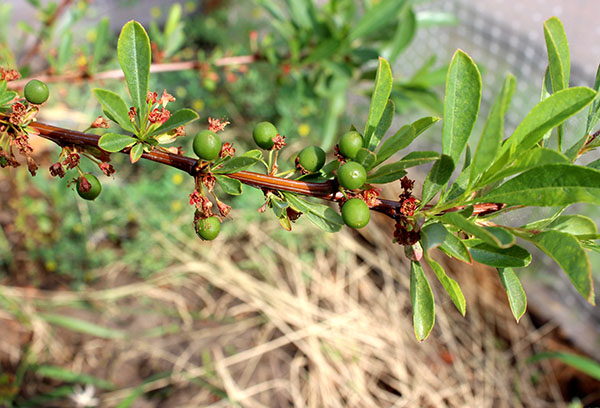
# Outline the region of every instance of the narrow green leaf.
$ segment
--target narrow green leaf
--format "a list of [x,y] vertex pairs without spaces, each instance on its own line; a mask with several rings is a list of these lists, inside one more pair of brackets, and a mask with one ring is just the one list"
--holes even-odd
[[535,362],[544,359],[554,358],[576,369],[585,373],[600,382],[600,363],[586,357],[565,352],[543,352],[533,355],[528,361]]
[[371,138],[377,127],[386,109],[392,86],[392,72],[389,64],[384,58],[379,58],[379,64],[376,78],[374,91],[371,100],[367,122],[364,133],[364,146],[371,146]]
[[118,152],[127,147],[131,146],[139,140],[130,136],[112,133],[106,133],[100,138],[98,142],[98,146],[102,149],[108,152]]
[[242,184],[239,180],[235,179],[225,176],[219,175],[215,175],[216,181],[225,193],[231,195],[238,195],[242,194]]
[[106,48],[108,40],[109,30],[109,17],[105,17],[101,19],[96,28],[96,37],[94,43],[94,50],[92,62],[93,70],[95,71],[98,65],[104,56],[106,52]]
[[138,144],[133,145],[130,151],[130,160],[132,164],[137,162],[140,159],[144,152],[144,143],[140,142],[136,143]]
[[544,230],[552,230],[566,233],[577,236],[584,235],[591,235],[599,233],[597,227],[593,220],[583,215],[576,214],[574,215],[563,215],[556,218],[544,227]]
[[556,92],[569,87],[570,65],[570,56],[567,38],[564,28],[560,20],[556,17],[552,17],[544,22],[544,34],[548,55],[550,76],[552,81],[553,92]]
[[[586,135],[592,132],[593,129],[600,118],[600,97],[596,97],[593,103],[590,108],[588,115],[586,127]],[[594,86],[593,88],[597,93],[600,89],[600,64],[597,69]]]
[[480,139],[471,165],[470,180],[469,185],[476,181],[479,177],[493,162],[500,148],[502,138],[504,134],[504,118],[516,86],[516,81],[515,77],[509,74],[505,79],[503,86],[494,103],[491,109]]
[[[538,143],[543,137],[546,132],[563,123],[569,118],[581,110],[591,102],[596,96],[596,92],[589,88],[585,87],[573,87],[556,92],[544,100],[540,102],[532,109],[510,137],[504,144],[501,149],[500,157],[506,153],[509,159],[526,152]],[[498,164],[504,167],[504,164],[500,163]]]
[[124,129],[135,133],[135,129],[131,122],[129,115],[129,109],[123,99],[117,94],[111,91],[99,88],[97,88],[92,90],[93,94],[101,105],[104,111],[108,114],[109,118],[119,124]]
[[461,50],[457,50],[452,59],[447,75],[444,108],[444,118],[442,134],[443,153],[449,156],[456,165],[464,149],[475,124],[479,109],[481,97],[481,75],[474,61],[465,53]]
[[178,127],[183,126],[198,119],[198,114],[194,111],[190,109],[185,108],[174,112],[166,122],[149,135],[152,136],[161,134],[166,133]]
[[417,27],[416,16],[411,6],[403,11],[399,19],[399,21],[391,43],[391,49],[389,55],[389,60],[393,62],[411,42],[413,40]]
[[508,242],[503,242],[497,235],[485,228],[476,224],[476,223],[471,220],[464,217],[456,212],[449,212],[439,217],[444,223],[453,225],[470,234],[480,239],[490,245],[501,248],[505,248],[511,246],[514,240],[514,239]]
[[496,202],[514,205],[537,206],[563,206],[578,202],[588,202],[593,204],[600,205],[600,171],[586,167],[564,164],[551,164],[533,168],[509,180],[496,189],[481,197],[476,199],[477,202]]
[[468,264],[472,264],[472,259],[469,250],[463,241],[457,237],[452,233],[447,233],[444,242],[438,247],[449,256],[453,257],[464,262]]
[[346,44],[341,40],[337,38],[328,38],[321,42],[313,49],[310,52],[305,59],[302,60],[303,64],[309,64],[318,63],[322,62],[325,58],[328,58],[334,54],[339,52],[341,47],[346,46]]
[[46,321],[51,324],[63,327],[63,328],[97,337],[111,339],[122,339],[126,337],[125,332],[115,329],[108,328],[76,318],[64,315],[50,314],[40,314],[39,316]]
[[246,170],[258,162],[260,160],[255,155],[254,150],[240,156],[231,158],[227,161],[220,167],[212,170],[213,174],[228,174],[235,173],[241,171]]
[[357,39],[368,35],[379,30],[384,26],[397,18],[398,14],[404,6],[406,1],[404,0],[382,0],[375,5],[368,9],[360,21],[354,27],[350,32],[348,36],[348,41],[353,41]]
[[413,152],[404,157],[400,161],[379,167],[375,172],[367,177],[367,183],[382,184],[391,182],[403,177],[406,173],[404,169],[431,162],[439,158],[439,154],[436,152],[429,152]]
[[399,129],[396,133],[387,139],[381,146],[377,154],[377,161],[375,165],[382,163],[389,158],[398,151],[406,147],[414,140],[416,136],[415,129],[410,125],[405,125]]
[[387,131],[391,126],[394,115],[395,106],[393,101],[390,99],[388,99],[385,109],[377,126],[371,138],[369,146],[369,150],[374,151],[377,147]]
[[285,0],[288,6],[290,13],[290,15],[294,23],[299,27],[307,29],[312,29],[312,22],[309,11],[308,7],[309,1],[303,0]]
[[[431,116],[427,117],[424,117],[415,121],[411,124],[415,131],[415,137],[417,137],[436,123],[442,118]],[[410,143],[412,140],[408,142]]]
[[527,300],[526,295],[517,276],[511,268],[498,268],[498,273],[501,281],[506,291],[512,313],[518,323],[520,319],[525,313],[527,306]]
[[0,96],[0,106],[4,105],[13,100],[17,95],[17,93],[13,91],[8,91],[3,93]]
[[591,274],[591,267],[587,252],[576,238],[569,234],[556,231],[546,231],[530,236],[521,235],[522,237],[531,241],[541,250],[553,259],[565,272],[574,286],[585,299],[591,304],[595,304],[593,282]]
[[448,232],[442,223],[436,222],[434,223],[428,224],[423,227],[420,232],[422,245],[424,252],[426,252],[441,245],[446,239]]
[[514,245],[508,248],[500,248],[485,243],[479,239],[472,239],[464,241],[469,247],[469,251],[472,257],[472,259],[479,263],[499,268],[516,267],[525,267],[529,265],[532,258],[530,253],[526,250],[518,245]]
[[375,153],[365,148],[361,148],[357,153],[354,161],[360,164],[368,171],[373,168],[374,164],[376,163],[377,157]]
[[118,40],[117,51],[118,59],[121,67],[124,73],[128,88],[139,116],[144,117],[147,110],[146,96],[147,97],[151,58],[150,42],[147,34],[142,25],[136,21],[132,20],[123,26]]
[[94,376],[81,373],[76,373],[61,367],[49,365],[42,365],[34,368],[35,373],[41,377],[50,378],[64,382],[78,383],[83,384],[89,384],[94,385],[100,388],[110,390],[115,388],[115,385],[109,381]]
[[450,178],[454,169],[455,163],[450,156],[443,154],[434,164],[427,176],[423,184],[422,201],[423,206],[433,199],[438,192],[446,185]]
[[434,325],[435,317],[435,306],[433,293],[420,263],[415,261],[411,262],[410,283],[410,288],[411,302],[413,310],[413,324],[416,338],[420,342],[424,341],[430,333]]
[[438,263],[426,254],[425,253],[425,258],[428,263],[431,267],[435,274],[456,307],[464,317],[466,313],[466,301],[463,293],[460,287],[456,281],[448,276],[440,264]]
[[326,232],[336,232],[342,229],[343,223],[341,215],[331,208],[325,205],[306,201],[291,193],[286,192],[282,192],[283,195],[292,208],[303,213],[311,222]]

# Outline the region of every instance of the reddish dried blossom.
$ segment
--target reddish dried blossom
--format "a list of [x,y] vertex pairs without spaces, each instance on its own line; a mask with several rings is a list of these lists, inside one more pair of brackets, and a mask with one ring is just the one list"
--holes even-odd
[[12,151],[4,151],[1,147],[0,150],[0,167],[4,168],[8,166],[12,167],[16,167],[15,168],[19,166],[19,164],[15,159],[13,154]]
[[149,114],[148,119],[151,123],[158,123],[162,124],[168,120],[170,116],[170,111],[161,106],[160,110],[157,108],[153,109]]
[[295,160],[295,165],[296,169],[303,175],[311,173],[308,171],[301,165],[299,157],[296,157]]
[[26,132],[19,129],[17,132],[12,135],[11,145],[16,146],[21,154],[28,156],[33,150],[32,146],[29,143],[29,138]]
[[414,226],[412,222],[404,217],[402,216],[397,219],[397,223],[395,225],[394,237],[395,241],[402,245],[412,245],[416,243],[420,240],[420,234],[418,229]]
[[235,153],[235,148],[229,143],[227,142],[222,145],[221,150],[219,156],[220,158],[233,157]]
[[107,120],[102,117],[103,116],[98,116],[91,125],[91,128],[109,128],[110,126]]
[[27,155],[26,157],[28,168],[29,171],[32,176],[35,176],[38,169],[39,168],[37,164],[33,158],[31,156]]
[[59,176],[57,177],[63,178],[65,175],[65,170],[63,166],[60,162],[55,162],[57,163],[52,164],[49,169],[50,175],[54,177]]
[[135,119],[137,115],[137,112],[135,107],[131,107],[128,114],[131,122],[135,122]]
[[9,119],[10,123],[16,126],[20,126],[24,124],[25,122],[24,118],[27,112],[27,107],[23,104],[22,104],[18,102],[12,105],[12,111],[9,117]]
[[166,149],[167,151],[173,154],[180,155],[180,156],[183,155],[183,151],[182,146],[173,146]]
[[373,188],[371,189],[362,191],[362,197],[361,197],[369,207],[372,207],[376,205],[377,198],[380,194],[380,189]]
[[85,176],[82,176],[78,178],[79,185],[78,183],[78,189],[80,193],[86,193],[90,191],[92,187],[91,183],[89,182]]
[[411,197],[404,199],[401,204],[400,213],[406,216],[412,216],[417,207],[416,203],[416,199],[414,197]]
[[337,158],[338,162],[339,162],[340,166],[346,163],[346,157],[342,155],[339,151],[339,146],[336,144],[334,147],[334,153]]
[[62,164],[66,166],[68,170],[72,169],[78,166],[80,161],[80,156],[79,154],[75,152],[70,152],[63,161]]
[[272,148],[272,150],[280,150],[285,146],[286,146],[285,140],[285,136],[284,136],[277,134],[278,135],[273,138],[272,138],[274,145]]
[[211,174],[206,174],[201,176],[201,183],[209,190],[207,191],[211,191],[214,189],[215,181],[216,183],[216,178]]
[[167,92],[165,88],[162,95],[158,101],[158,103],[162,105],[164,108],[169,102],[173,102],[176,100],[173,96],[168,93]]
[[221,215],[224,217],[227,217],[231,210],[231,206],[228,205],[222,202],[217,200],[217,206]]
[[400,180],[401,182],[401,186],[405,193],[411,193],[414,186],[415,181],[410,179],[406,176],[405,176]]
[[213,204],[208,198],[202,195],[196,190],[190,195],[190,205],[194,205],[198,211],[195,213],[201,215],[201,218],[208,218],[212,213],[212,208]]
[[106,176],[110,176],[114,174],[116,172],[115,171],[114,167],[110,164],[105,162],[102,162],[98,164],[98,165],[101,170]]
[[147,94],[146,103],[151,104],[149,105],[154,105],[157,101],[158,96],[157,92],[152,92],[148,91]]
[[21,77],[20,73],[16,70],[12,69],[5,69],[1,67],[0,68],[0,80],[5,80],[8,82],[19,79]]
[[212,131],[216,133],[224,130],[226,126],[230,124],[231,123],[225,119],[227,118],[218,119],[209,117],[208,120],[209,125],[208,130]]
[[176,137],[181,137],[185,136],[185,129],[183,125],[176,128],[168,133]]

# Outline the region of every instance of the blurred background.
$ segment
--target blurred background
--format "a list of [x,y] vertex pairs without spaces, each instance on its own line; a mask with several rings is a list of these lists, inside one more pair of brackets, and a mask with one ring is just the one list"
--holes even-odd
[[[530,248],[537,262],[518,272],[529,298],[528,313],[516,324],[496,272],[479,264],[468,265],[435,256],[462,288],[467,300],[467,317],[462,317],[440,286],[431,279],[436,299],[436,326],[426,342],[418,344],[413,333],[409,288],[409,265],[400,246],[392,242],[393,224],[376,214],[367,228],[326,235],[301,217],[289,234],[271,215],[256,212],[265,201],[262,192],[246,187],[243,195],[224,199],[233,209],[218,240],[208,243],[197,240],[192,227],[193,211],[188,202],[194,180],[173,169],[142,161],[132,166],[126,156],[113,158],[115,178],[102,177],[103,192],[95,202],[84,202],[67,185],[69,179],[52,179],[45,168],[58,159],[59,148],[36,138],[33,148],[41,171],[32,179],[25,168],[0,170],[0,406],[205,407],[414,407],[512,407],[597,406],[600,402],[600,381],[558,359],[535,358],[546,351],[584,355],[592,372],[600,359],[600,312],[585,302],[551,260]],[[332,32],[342,35],[357,25],[372,1],[344,0],[318,1],[310,12],[321,23],[311,27],[298,2],[285,0],[226,1],[208,0],[195,2],[118,0],[6,1],[0,3],[0,66],[19,69],[23,77],[48,75],[51,96],[38,117],[40,121],[83,131],[102,112],[90,89],[100,86],[127,95],[121,79],[94,80],[94,75],[119,68],[115,45],[121,25],[134,18],[145,26],[153,43],[153,62],[200,61],[200,69],[152,74],[150,89],[175,95],[175,106],[196,109],[201,119],[186,129],[189,136],[206,126],[208,117],[227,117],[231,122],[221,137],[242,151],[251,147],[251,129],[256,122],[270,119],[287,138],[288,147],[282,151],[281,167],[292,167],[295,155],[306,145],[319,144],[328,150],[352,123],[360,130],[366,119],[377,57],[382,54],[392,62],[394,77],[393,97],[398,112],[391,130],[424,116],[441,116],[445,71],[455,49],[462,48],[479,64],[483,78],[482,118],[509,71],[517,77],[518,87],[507,117],[507,135],[539,100],[547,61],[542,24],[551,15],[562,19],[569,41],[572,61],[571,84],[593,86],[600,57],[600,29],[591,21],[600,11],[594,0],[505,2],[497,0],[418,1],[381,20],[378,27],[357,39],[351,52],[343,53],[331,40]],[[416,141],[412,149],[440,151],[440,123]],[[246,65],[219,65],[225,56],[258,55],[260,62]],[[586,123],[576,118],[567,125],[567,145],[580,138]],[[598,208],[583,205],[572,209],[600,221]],[[420,183],[429,168],[423,167],[408,173]],[[594,277],[598,282],[600,259],[591,253]],[[393,198],[400,186],[390,186],[382,195]],[[525,223],[530,213],[524,212],[512,224]],[[190,137],[177,141],[189,153]],[[84,161],[84,170],[97,171]],[[84,71],[92,80],[81,80]]]

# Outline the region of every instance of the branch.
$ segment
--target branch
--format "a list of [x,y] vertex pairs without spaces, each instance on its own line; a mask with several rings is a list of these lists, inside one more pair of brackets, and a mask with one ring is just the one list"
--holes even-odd
[[[236,179],[245,184],[257,188],[285,191],[337,202],[343,200],[343,195],[339,192],[338,182],[334,180],[319,183],[294,180],[247,171],[236,172],[225,176]],[[58,127],[38,122],[33,122],[29,125],[38,130],[41,136],[61,146],[74,145],[85,147],[86,146],[98,148],[99,135],[91,134]],[[142,154],[142,158],[173,167],[194,176],[199,173],[199,161],[193,158],[156,150],[154,151]],[[375,204],[371,209],[385,214],[393,218],[399,213],[401,202],[383,199],[377,199]],[[480,215],[492,213],[504,209],[504,204],[488,203],[481,203],[474,206],[473,213]],[[442,211],[445,212],[460,211],[465,206],[461,206]],[[120,152],[129,153],[129,147]]]

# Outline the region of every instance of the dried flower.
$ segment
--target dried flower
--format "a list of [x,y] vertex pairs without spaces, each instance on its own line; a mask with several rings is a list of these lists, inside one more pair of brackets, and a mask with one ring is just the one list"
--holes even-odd
[[106,176],[110,176],[114,174],[116,172],[115,171],[114,167],[110,164],[105,162],[102,162],[98,164],[98,165],[101,170]]
[[278,134],[277,136],[273,138],[274,145],[272,149],[273,150],[280,150],[285,146],[286,146],[285,140],[285,136],[282,136]]
[[52,164],[49,169],[50,175],[54,177],[58,176],[62,179],[65,175],[65,170],[63,166],[60,162],[55,162],[57,163]]
[[221,150],[219,156],[220,158],[233,157],[235,153],[235,150],[230,143],[227,142],[222,145]]
[[209,117],[208,120],[209,125],[208,130],[212,131],[216,133],[220,131],[223,131],[228,124],[230,124],[231,123],[225,119],[227,118],[218,119]]
[[157,108],[153,109],[149,114],[148,119],[151,123],[158,123],[162,124],[168,120],[170,116],[170,111],[161,106],[160,110]]
[[102,117],[103,116],[98,116],[91,125],[92,128],[109,128],[110,126],[107,120]]

